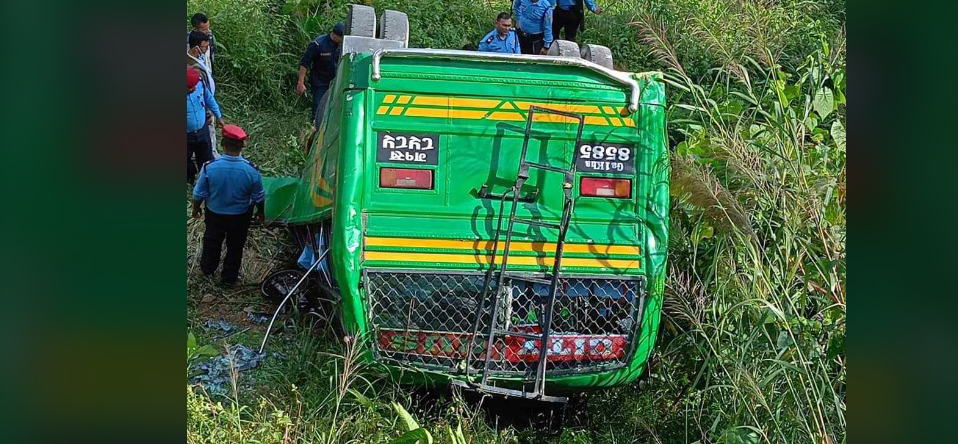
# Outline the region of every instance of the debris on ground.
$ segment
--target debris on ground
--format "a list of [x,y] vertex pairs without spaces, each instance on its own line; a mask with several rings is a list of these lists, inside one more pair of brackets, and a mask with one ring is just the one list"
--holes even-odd
[[267,313],[247,312],[246,313],[247,318],[253,323],[259,325],[263,324],[269,319],[269,315]]
[[225,333],[230,333],[236,330],[236,326],[226,321],[222,317],[217,321],[210,319],[204,324],[204,328],[208,330],[217,330],[222,331]]
[[232,382],[232,374],[234,370],[238,373],[257,367],[266,356],[266,353],[258,353],[242,344],[237,344],[230,347],[228,356],[219,356],[196,364],[191,368],[197,373],[190,378],[190,383],[202,385],[210,395],[226,396],[231,392]]

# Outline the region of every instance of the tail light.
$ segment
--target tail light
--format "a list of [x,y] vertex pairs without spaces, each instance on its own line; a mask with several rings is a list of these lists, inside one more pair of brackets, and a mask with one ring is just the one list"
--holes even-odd
[[389,168],[381,168],[380,173],[380,187],[387,188],[422,189],[433,189],[433,170],[417,169]]
[[584,196],[614,198],[626,199],[631,197],[632,184],[631,180],[627,179],[598,178],[594,177],[582,177],[580,184],[580,195]]

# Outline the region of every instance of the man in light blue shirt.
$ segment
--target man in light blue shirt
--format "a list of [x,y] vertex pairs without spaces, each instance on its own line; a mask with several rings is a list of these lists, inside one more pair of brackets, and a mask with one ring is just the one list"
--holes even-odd
[[241,155],[247,136],[243,129],[235,125],[224,125],[222,132],[222,144],[225,154],[203,166],[193,192],[193,218],[203,218],[202,202],[206,203],[205,230],[201,260],[201,271],[208,276],[213,274],[218,266],[224,241],[227,246],[221,276],[222,284],[231,285],[237,281],[242,259],[242,254],[255,207],[256,211],[255,217],[258,222],[263,223],[265,195],[261,176],[256,166]]
[[512,29],[512,15],[508,12],[501,12],[497,17],[495,29],[489,32],[479,43],[478,51],[483,52],[494,52],[510,54],[521,54],[520,47],[516,33]]
[[[206,115],[208,109],[215,117],[220,126],[224,124],[220,109],[212,93],[200,80],[200,73],[192,67],[187,66],[188,89],[187,102],[187,179],[189,183],[193,183],[198,168],[213,158],[212,151],[212,145]],[[194,156],[196,160],[194,165]]]
[[553,41],[552,24],[554,7],[550,0],[513,0],[513,14],[516,19],[520,46],[523,54],[546,54]]
[[595,5],[595,0],[556,0],[556,7],[553,22],[553,33],[554,38],[560,38],[560,32],[564,27],[565,31],[565,35],[564,39],[570,41],[576,41],[577,31],[585,29],[584,24],[584,5],[592,12],[596,14],[602,14],[603,10]]

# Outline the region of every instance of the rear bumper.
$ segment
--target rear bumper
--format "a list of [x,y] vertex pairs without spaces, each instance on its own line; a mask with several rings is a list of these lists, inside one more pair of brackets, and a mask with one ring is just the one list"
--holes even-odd
[[[488,356],[490,377],[501,381],[520,380],[536,367],[541,341],[509,335],[495,337],[491,349],[487,340],[492,316],[490,303],[482,314],[477,314],[485,273],[376,269],[365,269],[362,275],[372,356],[379,363],[403,369],[417,369],[430,374],[411,378],[435,380],[465,378],[467,360],[473,375],[482,370]],[[547,381],[554,386],[580,386],[592,376],[616,374],[615,378],[601,378],[619,384],[639,376],[636,370],[637,352],[644,317],[646,288],[643,276],[570,275],[562,277],[553,312],[553,324],[547,349]],[[543,316],[543,306],[548,293],[548,285],[506,280],[510,295],[500,300],[496,324],[516,333],[541,333],[538,322]]]

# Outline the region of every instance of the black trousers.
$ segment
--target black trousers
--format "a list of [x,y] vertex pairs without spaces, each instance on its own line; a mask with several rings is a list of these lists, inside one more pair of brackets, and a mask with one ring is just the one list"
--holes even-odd
[[[582,11],[576,10],[564,10],[560,8],[556,8],[553,17],[553,38],[560,39],[576,42],[577,33],[582,22],[583,16]],[[560,37],[560,31],[565,28],[565,37]]]
[[207,208],[205,219],[205,231],[203,239],[203,248],[200,266],[203,273],[209,275],[213,274],[219,264],[223,244],[225,239],[226,247],[226,253],[223,263],[221,278],[223,282],[231,284],[237,281],[242,260],[243,251],[247,238],[252,216],[252,206],[247,212],[237,215],[226,215],[215,213]]
[[194,132],[187,132],[187,182],[193,183],[197,174],[199,169],[208,161],[213,160],[212,149],[212,143],[210,139],[210,133],[208,123],[200,129]]
[[517,33],[522,54],[533,54],[538,55],[544,46],[544,33],[534,34],[529,34],[517,29]]

